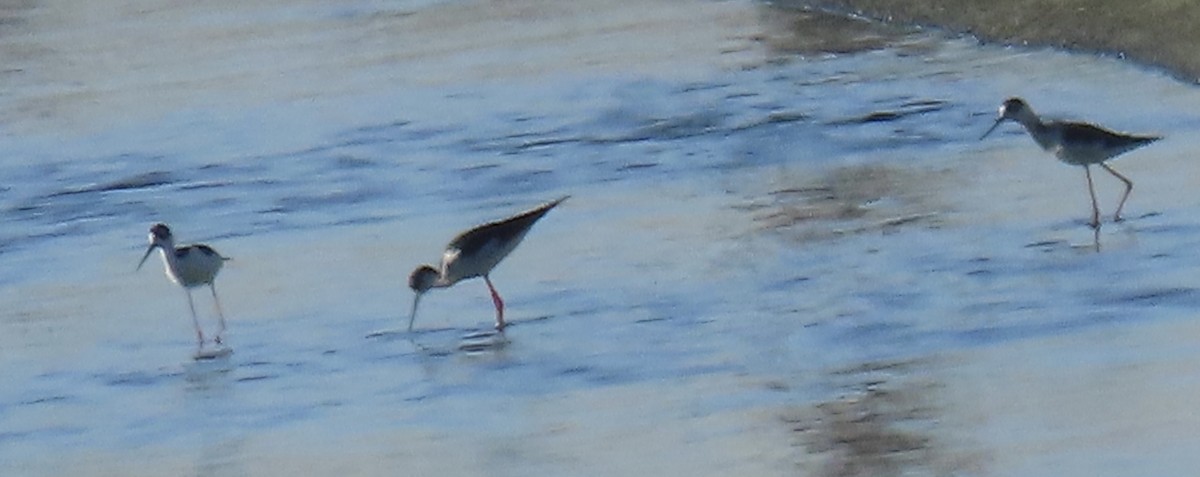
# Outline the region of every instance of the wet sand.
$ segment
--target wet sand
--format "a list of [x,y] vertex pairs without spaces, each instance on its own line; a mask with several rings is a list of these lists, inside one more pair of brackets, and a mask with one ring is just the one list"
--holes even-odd
[[819,6],[843,12],[851,12],[890,23],[932,26],[974,35],[984,41],[1032,47],[1046,46],[1082,52],[1097,52],[1131,59],[1138,62],[1163,68],[1191,82],[1200,81],[1200,57],[1196,53],[1200,48],[1200,5],[1186,0],[1131,2],[1120,0],[1029,0],[1007,1],[972,0],[926,0],[898,2],[889,0],[812,0],[793,3]]

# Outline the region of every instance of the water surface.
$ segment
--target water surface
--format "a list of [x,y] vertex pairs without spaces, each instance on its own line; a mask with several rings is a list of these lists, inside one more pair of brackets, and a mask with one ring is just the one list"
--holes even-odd
[[[1194,423],[1185,397],[1193,394],[1197,248],[1194,143],[1196,92],[1162,75],[1108,59],[1049,51],[985,48],[972,41],[733,2],[392,2],[69,6],[50,2],[9,9],[0,51],[26,52],[7,75],[14,86],[2,97],[0,172],[11,179],[0,190],[0,369],[10,383],[0,391],[0,473],[7,475],[394,475],[398,469],[413,475],[1024,475],[1055,469],[1061,475],[1189,475]],[[1012,124],[979,143],[1000,101],[1021,94],[1041,112],[1092,119],[1122,130],[1163,133],[1168,139],[1114,163],[1137,183],[1122,224],[1104,224],[1095,253],[1082,171],[1054,162]],[[565,194],[571,194],[492,275],[514,324],[501,340],[463,339],[490,326],[493,312],[484,284],[470,281],[425,297],[416,334],[402,333],[411,297],[404,285],[413,266],[437,259],[445,242],[462,229]],[[154,270],[133,271],[150,224],[168,221],[182,240],[206,242],[232,258],[218,281],[235,354],[224,360],[195,362],[184,294]],[[1120,193],[1118,182],[1098,173],[1102,207],[1110,214]],[[196,303],[208,327],[213,313],[202,289]]]

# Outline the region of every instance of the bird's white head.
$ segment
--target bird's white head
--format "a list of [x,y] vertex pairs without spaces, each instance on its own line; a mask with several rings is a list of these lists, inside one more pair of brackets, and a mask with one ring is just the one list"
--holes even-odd
[[440,273],[430,265],[421,265],[412,272],[409,279],[409,287],[414,291],[415,295],[413,301],[408,329],[411,331],[414,323],[420,298],[426,292],[430,289],[435,287],[440,277]]
[[137,267],[139,271],[152,252],[157,248],[161,248],[164,250],[170,250],[174,248],[173,237],[171,232],[168,226],[162,223],[158,223],[151,227],[148,237],[149,244]]
[[986,138],[992,132],[1005,120],[1012,120],[1025,125],[1028,120],[1036,118],[1031,109],[1025,101],[1020,98],[1013,97],[1008,99],[999,107],[997,119],[994,123],[980,139]]

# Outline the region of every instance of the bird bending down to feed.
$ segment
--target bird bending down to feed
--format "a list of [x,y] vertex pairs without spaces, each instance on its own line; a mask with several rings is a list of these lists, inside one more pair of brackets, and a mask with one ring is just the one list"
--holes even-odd
[[160,223],[151,227],[149,235],[149,245],[137,267],[138,271],[156,248],[160,250],[165,266],[167,276],[174,282],[183,287],[187,295],[198,342],[198,348],[202,350],[205,339],[195,311],[190,289],[204,285],[209,285],[219,317],[219,329],[213,341],[218,345],[222,345],[222,335],[226,328],[225,319],[215,290],[214,279],[227,259],[207,245],[199,244],[176,247],[172,233],[165,224]]
[[502,330],[506,325],[504,318],[504,303],[488,276],[494,267],[515,249],[534,224],[551,210],[570,196],[566,196],[508,218],[484,224],[461,233],[448,244],[442,258],[439,269],[429,265],[420,265],[410,275],[409,286],[415,292],[408,330],[412,330],[420,298],[424,293],[433,288],[446,288],[468,278],[482,277],[487,285],[496,309],[496,330]]
[[1005,120],[1012,120],[1022,125],[1040,147],[1052,153],[1063,163],[1084,167],[1093,209],[1091,225],[1094,229],[1100,226],[1099,211],[1090,172],[1090,165],[1097,164],[1124,183],[1126,188],[1114,215],[1114,221],[1120,221],[1122,209],[1133,187],[1132,181],[1112,168],[1105,162],[1124,153],[1159,140],[1161,136],[1142,136],[1119,133],[1089,123],[1057,121],[1043,121],[1021,98],[1009,98],[999,109],[999,115],[995,122],[980,139],[985,138]]

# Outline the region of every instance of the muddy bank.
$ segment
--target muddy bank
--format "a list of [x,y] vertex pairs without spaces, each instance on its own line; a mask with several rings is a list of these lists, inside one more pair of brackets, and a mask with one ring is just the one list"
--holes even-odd
[[953,31],[971,34],[989,42],[1047,46],[1116,55],[1166,69],[1181,77],[1194,82],[1200,79],[1200,57],[1194,53],[1200,45],[1200,4],[1183,0],[1167,0],[1155,2],[1128,2],[1116,0],[1017,0],[1002,2],[983,0],[924,0],[899,2],[892,0],[800,0],[788,3],[850,12],[890,22],[939,26]]

